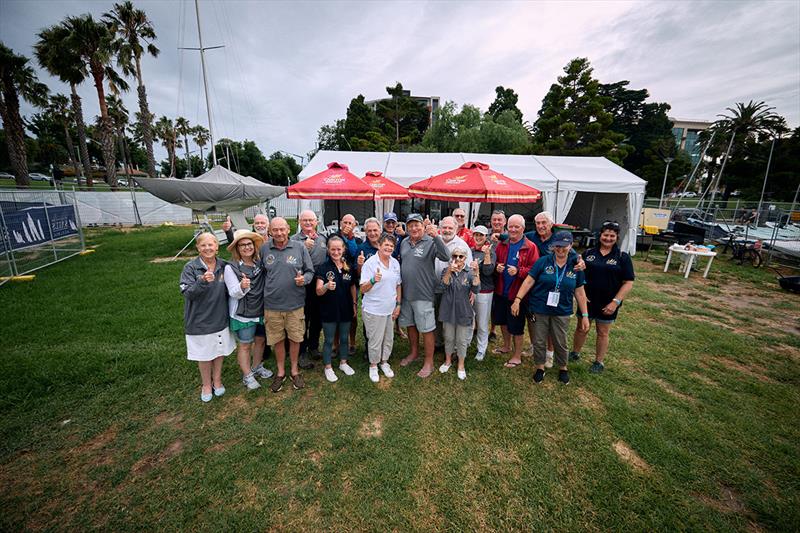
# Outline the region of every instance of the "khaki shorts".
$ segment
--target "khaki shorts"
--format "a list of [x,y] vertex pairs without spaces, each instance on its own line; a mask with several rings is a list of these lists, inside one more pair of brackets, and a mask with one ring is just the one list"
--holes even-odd
[[271,346],[281,342],[288,337],[290,341],[297,342],[302,342],[304,337],[305,325],[304,307],[299,308],[291,311],[279,311],[265,310],[265,325],[268,339]]
[[401,310],[398,321],[398,326],[405,327],[415,326],[420,333],[426,333],[434,331],[436,326],[434,303],[431,301],[409,301],[403,298],[401,306]]

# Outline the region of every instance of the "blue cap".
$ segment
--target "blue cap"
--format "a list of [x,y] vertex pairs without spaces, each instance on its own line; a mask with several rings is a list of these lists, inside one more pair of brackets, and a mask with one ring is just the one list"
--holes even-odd
[[554,235],[550,245],[553,246],[566,247],[572,245],[573,241],[573,235],[568,231],[559,231]]
[[385,222],[391,220],[396,222],[399,220],[398,219],[397,215],[393,212],[389,212],[385,214],[384,213],[383,220]]

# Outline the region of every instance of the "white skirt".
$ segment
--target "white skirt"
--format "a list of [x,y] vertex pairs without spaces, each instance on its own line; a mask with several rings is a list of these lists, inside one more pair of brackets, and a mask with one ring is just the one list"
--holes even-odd
[[235,339],[229,328],[225,327],[224,329],[212,334],[198,335],[185,335],[187,348],[187,359],[193,361],[212,361],[218,357],[230,355],[236,349],[236,344]]

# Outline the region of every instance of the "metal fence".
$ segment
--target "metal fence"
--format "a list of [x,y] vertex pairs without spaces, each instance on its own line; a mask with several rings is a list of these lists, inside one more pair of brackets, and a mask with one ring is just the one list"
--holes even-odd
[[72,191],[31,191],[0,190],[0,274],[3,278],[0,283],[6,282],[10,277],[24,275],[78,254],[85,250],[85,245],[76,196]]

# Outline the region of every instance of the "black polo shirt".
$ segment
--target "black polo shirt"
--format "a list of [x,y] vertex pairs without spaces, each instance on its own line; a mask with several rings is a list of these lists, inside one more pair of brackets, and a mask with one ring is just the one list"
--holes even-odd
[[627,253],[623,252],[615,245],[607,255],[601,255],[599,247],[588,249],[581,254],[586,264],[585,277],[586,281],[585,290],[589,300],[588,309],[591,318],[611,320],[616,319],[617,311],[612,315],[604,315],[601,310],[611,302],[625,281],[633,281],[635,277],[631,258]]
[[332,291],[329,290],[319,297],[320,313],[321,322],[349,322],[353,320],[353,301],[350,287],[355,281],[356,272],[354,268],[350,267],[349,271],[340,271],[329,257],[325,262],[316,269],[315,278],[320,279],[326,284],[332,278],[336,283],[336,289]]

